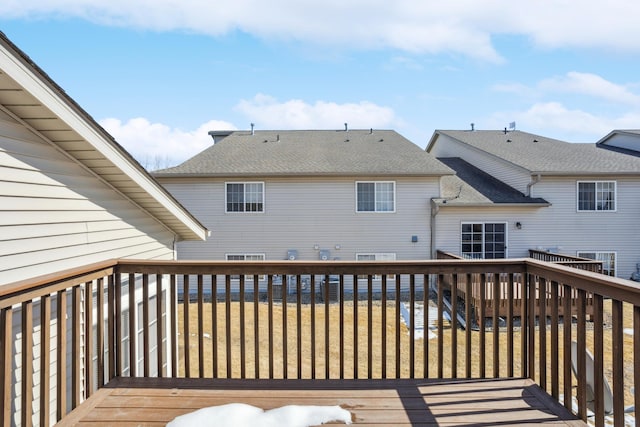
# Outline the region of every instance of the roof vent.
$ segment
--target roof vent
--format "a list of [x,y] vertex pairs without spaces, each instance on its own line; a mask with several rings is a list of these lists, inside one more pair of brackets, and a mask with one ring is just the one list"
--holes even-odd
[[509,143],[513,141],[511,139],[507,139],[507,140],[505,141]]
[[251,135],[254,135],[254,125],[255,127],[254,123],[252,123],[250,124],[251,130]]
[[535,143],[540,142],[536,139],[533,139],[534,144]]
[[473,123],[470,124],[471,128],[471,131],[474,131],[475,129],[475,124]]
[[344,124],[345,129],[343,130],[348,131],[348,123],[344,123]]

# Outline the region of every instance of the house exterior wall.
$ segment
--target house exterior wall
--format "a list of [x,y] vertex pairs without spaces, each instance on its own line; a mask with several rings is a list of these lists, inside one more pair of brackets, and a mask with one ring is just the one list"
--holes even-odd
[[529,172],[505,161],[461,142],[444,134],[439,134],[437,142],[433,146],[430,151],[436,158],[455,157],[460,158],[492,175],[492,176],[516,189],[524,194],[527,194],[527,186],[531,181],[531,176]]
[[111,258],[140,258],[173,259],[174,234],[119,193],[104,183],[64,154],[13,120],[3,115],[0,119],[0,231],[0,285]]
[[[404,178],[394,179],[373,177],[323,178],[293,178],[245,179],[241,178],[209,179],[161,179],[161,183],[212,232],[212,238],[206,242],[179,242],[178,247],[179,259],[224,259],[227,254],[257,253],[264,254],[266,260],[285,260],[289,249],[297,250],[299,260],[319,260],[319,252],[313,246],[330,251],[329,259],[355,260],[359,253],[396,253],[396,259],[425,259],[430,257],[429,199],[438,196],[439,190],[438,178]],[[394,213],[356,213],[356,185],[357,181],[395,181],[396,208]],[[265,207],[263,213],[225,213],[225,182],[264,181]],[[412,236],[417,236],[418,242],[412,242]]]
[[[436,248],[458,254],[461,250],[460,234],[462,222],[507,222],[508,257],[527,257],[529,249],[555,250],[570,255],[575,255],[579,252],[599,251],[616,253],[616,275],[627,280],[636,269],[636,263],[640,263],[640,231],[637,226],[638,211],[640,213],[640,200],[637,196],[640,183],[640,177],[551,177],[545,176],[534,187],[537,196],[543,197],[552,204],[548,207],[488,207],[480,209],[469,207],[449,207],[441,208],[437,216],[435,231]],[[577,181],[615,180],[617,184],[617,210],[613,212],[577,212]],[[515,228],[516,222],[521,222],[522,229]]]
[[[113,258],[173,259],[175,235],[159,222],[63,153],[2,112],[0,116],[0,285]],[[14,347],[14,371],[16,385],[11,401],[18,418],[13,420],[15,425],[20,425],[21,386],[21,309],[15,306],[13,319]],[[55,411],[56,339],[55,296],[51,325],[51,409]],[[39,354],[40,318],[40,307],[37,301],[33,308],[34,354]],[[33,389],[35,397],[39,399],[39,385],[36,381]],[[136,284],[137,302],[142,301],[142,293]],[[140,326],[141,316],[132,316],[133,321]],[[37,359],[34,364],[36,378],[40,366]],[[39,414],[36,410],[32,417],[37,424]],[[166,349],[172,344],[164,336]],[[67,360],[69,364],[72,356],[69,352]],[[166,301],[165,312],[169,309]]]
[[604,145],[637,151],[640,151],[640,135],[614,134],[607,139]]

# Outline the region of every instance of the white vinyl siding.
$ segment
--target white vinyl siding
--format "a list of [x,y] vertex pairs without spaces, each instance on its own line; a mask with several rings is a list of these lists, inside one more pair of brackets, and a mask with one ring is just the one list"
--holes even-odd
[[357,212],[395,212],[395,182],[389,181],[378,181],[374,182],[356,182],[356,202]]
[[[159,221],[62,151],[15,122],[0,117],[0,286],[10,283],[110,259],[125,258],[154,259],[174,259],[175,234]],[[52,299],[51,342],[51,407],[55,411],[56,339],[56,295]],[[37,300],[34,304],[34,354],[38,355],[40,350],[40,305]],[[13,357],[17,379],[21,370],[21,336],[16,336]],[[11,398],[13,406],[19,406],[21,401],[21,382],[17,380]],[[22,309],[16,308],[13,316],[16,335]],[[39,359],[34,364],[34,378],[39,378]],[[39,383],[33,383],[34,396],[39,396]],[[68,353],[67,363],[71,364],[72,356]],[[34,421],[40,415],[36,411]],[[69,365],[67,371],[69,376],[71,371]]]
[[[438,158],[457,157],[462,159],[482,170],[487,171],[494,177],[516,189],[524,194],[527,192],[527,186],[531,181],[531,173],[525,169],[496,157],[467,144],[462,143],[446,135],[441,134],[429,153]],[[543,197],[544,195],[537,194],[532,197]],[[532,191],[536,190],[534,185]]]
[[174,235],[156,220],[70,158],[20,125],[0,118],[0,236],[0,285],[52,272],[113,258],[149,258],[172,259]]
[[[229,215],[219,208],[225,199],[225,180],[211,178],[193,179],[162,179],[163,185],[214,234],[205,242],[178,242],[178,255],[180,259],[203,259],[224,260],[226,254],[264,253],[268,260],[287,260],[289,250],[297,251],[297,260],[319,260],[319,250],[329,250],[328,259],[354,260],[357,253],[395,252],[399,260],[430,258],[429,198],[439,196],[439,177],[411,177],[394,179],[396,212],[392,215],[364,214],[356,212],[355,182],[360,181],[359,177],[274,177],[264,181],[268,192],[268,208],[263,215]],[[417,242],[410,241],[415,234]],[[362,181],[375,181],[371,178]]]
[[578,211],[616,211],[616,181],[577,181],[577,207]]
[[246,212],[264,212],[264,182],[226,182],[226,200],[225,204],[227,213]]

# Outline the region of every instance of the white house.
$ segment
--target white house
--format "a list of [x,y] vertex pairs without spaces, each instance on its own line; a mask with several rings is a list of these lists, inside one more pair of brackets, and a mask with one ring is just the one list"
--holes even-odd
[[178,255],[180,259],[275,260],[291,259],[304,260],[409,260],[431,258],[430,199],[440,196],[440,178],[454,173],[451,169],[399,134],[390,130],[340,130],[240,131],[210,133],[214,140],[212,146],[178,166],[155,172],[154,176],[185,206],[198,217],[213,234],[213,238],[205,242],[183,242],[178,245]]
[[[631,131],[614,132],[596,144],[569,143],[520,131],[435,130],[426,150],[457,171],[456,182],[449,185],[447,197],[434,201],[435,248],[467,256],[491,257],[496,241],[505,247],[504,257],[522,257],[528,255],[528,249],[540,248],[604,261],[605,272],[623,278],[630,278],[640,260],[640,230],[637,226],[640,209],[640,159],[637,155],[639,133]],[[510,202],[503,197],[508,193],[514,197]],[[636,155],[628,154],[635,149]]]
[[395,132],[387,130],[254,131],[212,132],[215,142],[211,147],[176,167],[155,172],[154,176],[183,204],[202,220],[216,237],[206,242],[179,243],[179,257],[185,259],[300,259],[304,260],[333,259],[424,259],[430,257],[429,200],[440,195],[440,177],[454,173],[450,169]]
[[[28,57],[0,33],[0,292],[16,282],[115,258],[160,259],[176,259],[176,243],[185,240],[205,240],[207,229],[160,185],[103,129]],[[20,388],[16,387],[11,400],[13,405],[20,405]],[[16,353],[14,360],[15,372],[19,380],[20,358]],[[20,352],[20,336],[15,333],[16,352]],[[37,317],[33,322],[35,336],[40,323]],[[138,316],[131,315],[131,322],[140,322]],[[38,316],[39,308],[34,304],[34,316]],[[55,365],[55,347],[50,358]],[[13,322],[19,322],[20,316],[15,314]]]

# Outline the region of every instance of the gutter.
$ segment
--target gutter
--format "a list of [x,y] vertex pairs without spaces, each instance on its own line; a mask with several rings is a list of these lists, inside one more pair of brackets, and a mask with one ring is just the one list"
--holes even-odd
[[431,198],[430,201],[431,206],[430,225],[430,245],[431,259],[435,259],[436,255],[436,226],[437,222],[436,221],[436,217],[440,209],[438,203],[436,203],[435,198]]
[[532,180],[527,184],[526,191],[526,195],[527,197],[531,197],[531,190],[533,186],[539,182],[540,182],[541,178],[541,174],[539,172],[537,175],[533,176]]

